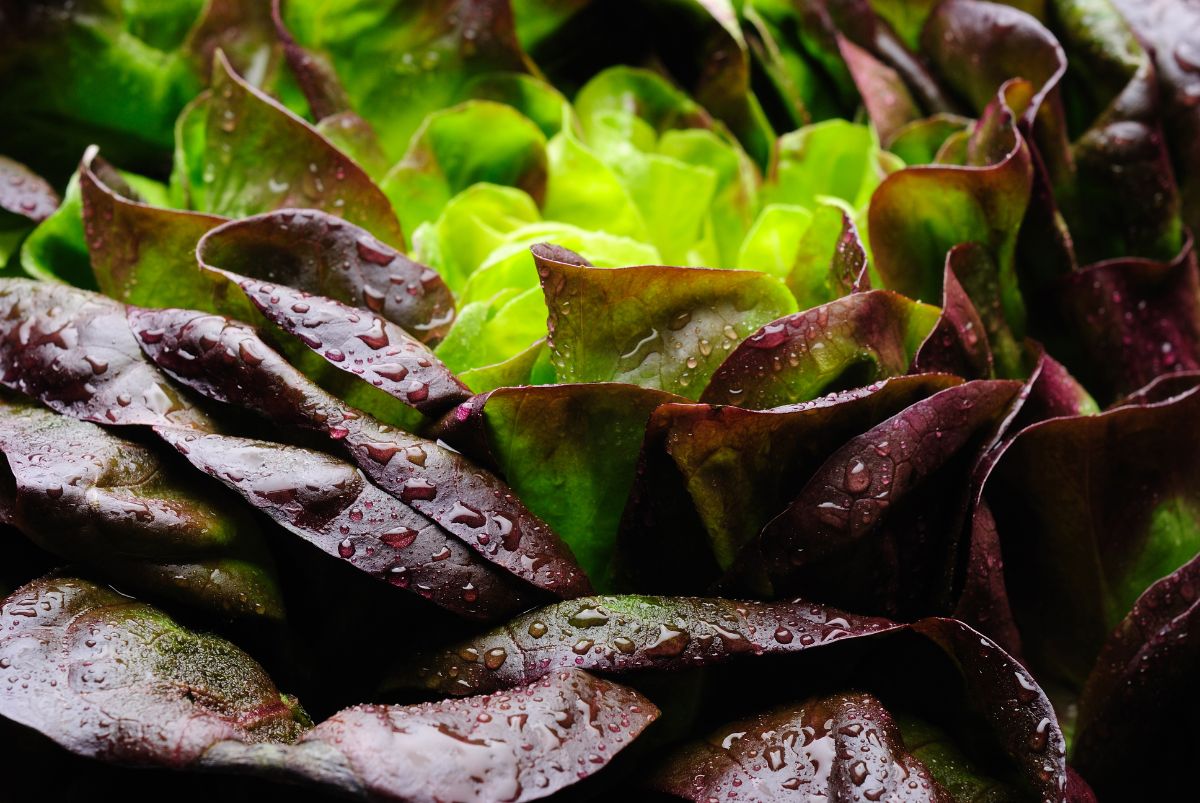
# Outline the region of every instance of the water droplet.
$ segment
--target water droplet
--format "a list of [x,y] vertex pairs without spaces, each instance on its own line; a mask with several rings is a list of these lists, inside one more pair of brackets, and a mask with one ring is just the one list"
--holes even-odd
[[449,520],[453,523],[463,524],[469,527],[476,528],[481,526],[486,522],[486,518],[478,511],[459,502],[456,502],[448,514]]
[[375,318],[370,326],[366,331],[358,333],[356,337],[369,347],[373,349],[381,349],[387,346],[390,342],[389,337],[384,328],[382,319]]
[[541,638],[547,633],[548,629],[544,623],[536,621],[529,625],[527,631],[532,638]]
[[252,367],[260,365],[264,361],[264,357],[257,351],[254,341],[250,339],[244,339],[239,344],[239,355],[246,364]]
[[764,750],[764,757],[769,768],[773,771],[778,771],[783,768],[786,764],[783,747],[779,745],[774,745]]
[[748,345],[754,348],[763,350],[776,348],[787,339],[786,326],[782,323],[773,323],[765,326],[746,341]]
[[575,627],[582,628],[600,626],[608,623],[609,617],[608,613],[598,607],[590,606],[582,609],[568,618],[568,623]]
[[844,480],[844,484],[847,491],[853,494],[861,493],[869,487],[871,479],[871,474],[866,465],[861,459],[855,458],[850,461],[846,470]]
[[668,658],[677,656],[683,652],[691,638],[687,632],[665,624],[660,624],[659,632],[655,641],[646,647],[645,652],[648,656],[658,658]]
[[396,253],[372,237],[366,236],[359,238],[356,242],[356,249],[359,257],[366,262],[381,266],[386,266],[395,260]]
[[414,380],[406,387],[406,394],[409,401],[415,403],[425,400],[428,396],[428,385],[418,380]]
[[1042,718],[1031,735],[1028,743],[1031,751],[1037,752],[1041,752],[1045,750],[1047,745],[1049,729],[1051,722],[1050,718]]
[[363,445],[371,459],[378,463],[386,465],[399,450],[399,446],[392,443],[376,443],[370,442]]
[[484,656],[484,664],[487,669],[492,670],[497,670],[503,665],[507,658],[507,653],[505,649],[500,647],[488,650]]
[[387,531],[379,536],[381,541],[388,546],[397,549],[405,549],[412,545],[418,534],[417,530],[401,526]]
[[420,478],[413,478],[406,481],[402,487],[401,494],[401,499],[406,502],[417,500],[431,500],[435,498],[437,490],[433,484],[427,480]]
[[355,555],[356,549],[350,538],[346,538],[339,543],[338,548],[338,553],[343,559],[348,559]]

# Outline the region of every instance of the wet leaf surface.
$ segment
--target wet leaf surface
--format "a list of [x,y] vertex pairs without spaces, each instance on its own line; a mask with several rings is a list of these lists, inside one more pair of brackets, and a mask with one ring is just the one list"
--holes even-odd
[[372,312],[324,297],[222,271],[229,280],[237,283],[250,300],[268,319],[299,340],[337,369],[356,376],[423,413],[435,414],[468,398],[471,393],[425,345],[391,321]]
[[878,380],[906,373],[921,343],[927,338],[939,315],[936,309],[888,291],[854,293],[824,305],[773,322],[755,332],[725,358],[700,397],[700,402],[760,409],[807,401],[830,392],[867,385]]
[[382,424],[354,410],[311,383],[260,340],[251,329],[220,317],[182,310],[155,311],[130,308],[130,324],[150,358],[177,380],[210,399],[244,406],[281,424],[316,431],[337,442],[376,484],[463,541],[483,557],[539,587],[564,597],[587,592],[588,582],[559,538],[523,505],[500,479],[448,448]]
[[880,702],[867,694],[845,694],[805,701],[800,707],[780,709],[730,724],[705,740],[678,751],[654,779],[655,786],[683,798],[701,803],[734,795],[762,801],[789,800],[802,796],[847,800],[855,799],[947,803],[955,799],[932,778],[928,769],[907,750],[895,722]]
[[[698,269],[655,266],[605,269],[588,268],[573,262],[578,256],[553,252],[540,245],[533,248],[550,316],[548,323],[552,360],[560,382],[624,382],[696,398],[728,351],[763,325],[795,309],[795,303],[780,280],[748,271]],[[655,299],[652,307],[644,303],[643,298]]]
[[956,533],[966,512],[967,474],[1021,388],[1017,382],[979,380],[952,387],[918,402],[840,447],[812,476],[788,507],[765,526],[758,541],[743,550],[735,576],[751,570],[761,560],[775,593],[802,593],[811,598],[857,610],[908,616],[939,609],[949,596],[955,564],[946,557],[957,553]]
[[864,388],[823,397],[815,401],[759,411],[723,406],[671,404],[660,407],[650,419],[632,493],[621,524],[621,570],[636,589],[661,593],[703,593],[733,565],[739,552],[755,539],[766,524],[789,506],[796,492],[841,445],[916,402],[961,382],[945,374],[895,378]]
[[0,156],[0,210],[25,218],[30,221],[39,222],[49,216],[59,206],[60,198],[51,185],[24,165],[7,157]]
[[580,672],[560,672],[530,686],[501,695],[412,706],[359,706],[341,711],[314,728],[295,699],[279,693],[263,669],[237,647],[222,639],[186,630],[158,610],[86,580],[53,575],[17,590],[0,607],[0,663],[16,679],[0,686],[0,713],[45,735],[74,753],[125,764],[251,773],[315,783],[360,798],[432,801],[465,798],[523,800],[540,798],[597,771],[657,717],[657,709],[639,693]]
[[0,520],[17,528],[39,546],[59,556],[98,567],[134,589],[226,615],[283,618],[283,607],[272,563],[255,522],[214,486],[201,484],[150,447],[116,436],[98,426],[23,403],[0,400],[0,452],[5,459],[0,500]]
[[196,254],[203,265],[258,280],[293,287],[378,313],[425,343],[433,344],[442,339],[454,318],[454,302],[448,288],[437,274],[375,238],[367,231],[330,214],[314,210],[286,209],[229,223],[205,237]]
[[497,620],[527,607],[527,591],[428,519],[374,485],[354,465],[319,451],[257,440],[159,427],[155,431],[197,468],[218,479],[280,525],[335,558],[343,560],[363,572],[468,618]]
[[162,424],[212,429],[212,422],[144,356],[125,319],[125,306],[104,296],[66,286],[23,279],[0,279],[0,384],[37,399],[58,412],[102,424]]
[[399,223],[386,197],[357,164],[339,151],[317,131],[237,75],[222,54],[214,60],[212,94],[208,104],[204,142],[203,211],[234,218],[286,208],[307,207],[325,211],[359,225],[384,242],[403,248],[405,242]]

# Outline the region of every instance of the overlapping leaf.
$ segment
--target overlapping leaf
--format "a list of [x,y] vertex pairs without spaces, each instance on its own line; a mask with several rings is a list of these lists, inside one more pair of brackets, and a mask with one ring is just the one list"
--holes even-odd
[[774,321],[756,332],[731,352],[713,375],[700,400],[712,404],[727,404],[760,409],[807,401],[830,392],[864,386],[877,380],[906,373],[920,345],[929,335],[938,317],[936,309],[888,291],[857,292],[816,308]]
[[800,795],[845,800],[861,796],[866,800],[916,801],[938,803],[955,799],[933,778],[929,770],[906,749],[898,727],[880,701],[866,694],[846,694],[807,700],[799,707],[770,711],[729,725],[702,742],[690,745],[673,756],[653,781],[657,787],[698,803],[745,794],[764,801],[785,800]]
[[0,687],[0,712],[79,754],[132,765],[257,773],[319,784],[333,791],[362,798],[430,801],[465,798],[527,800],[545,796],[598,770],[658,716],[655,707],[638,693],[579,672],[563,672],[508,695],[412,706],[360,706],[344,710],[314,727],[296,700],[279,692],[264,670],[236,646],[217,637],[192,633],[158,611],[86,580],[52,576],[18,589],[4,601],[0,614],[0,668],[17,678]]
[[237,75],[221,54],[215,59],[211,92],[204,109],[206,118],[203,140],[202,211],[229,217],[242,217],[290,207],[309,207],[334,214],[362,227],[381,240],[395,246],[405,245],[400,225],[386,197],[358,165],[339,151],[312,127]]
[[[454,316],[454,304],[448,288],[438,275],[379,240],[369,232],[334,215],[314,210],[293,210],[288,209],[231,222],[203,238],[195,252],[202,265],[259,280],[294,287],[377,313],[428,344],[443,338]],[[160,300],[154,306],[184,306]]]
[[254,522],[241,510],[229,508],[229,498],[212,486],[200,484],[151,448],[115,435],[98,426],[18,402],[0,401],[0,453],[5,459],[0,500],[0,520],[20,530],[41,547],[61,557],[99,567],[123,584],[161,597],[235,616],[283,617],[283,609],[272,566]]
[[636,481],[622,521],[622,567],[638,590],[660,593],[702,593],[732,567],[740,551],[753,541],[767,522],[785,510],[798,490],[841,445],[928,396],[960,383],[950,376],[926,375],[891,379],[878,384],[805,403],[761,411],[729,407],[673,404],[661,406],[650,419]]
[[440,606],[468,617],[492,620],[519,611],[524,605],[525,590],[438,526],[364,478],[354,466],[322,452],[257,440],[159,427],[155,430],[194,466],[218,479],[276,522],[325,552],[401,589],[417,593]]
[[179,381],[211,399],[244,406],[283,425],[314,431],[342,444],[353,460],[375,483],[468,544],[481,556],[535,585],[564,597],[586,592],[587,580],[557,536],[524,506],[498,478],[441,445],[378,423],[317,387],[263,343],[251,329],[218,316],[180,310],[155,311],[131,308],[128,318],[136,337],[152,360]]
[[[598,269],[581,265],[578,255],[541,246],[533,249],[549,311],[550,349],[558,377],[562,382],[619,381],[696,398],[729,349],[766,323],[793,310],[795,302],[781,282],[771,277],[746,271],[713,270],[649,266],[613,269]],[[645,305],[642,298],[654,298],[653,307]]]
[[712,665],[735,659],[751,664],[759,654],[819,653],[834,644],[862,639],[877,642],[908,630],[936,643],[962,681],[962,691],[1001,753],[1015,766],[1021,785],[1049,800],[1071,800],[1065,763],[1065,742],[1048,698],[1021,665],[989,639],[954,619],[927,618],[905,626],[875,618],[854,616],[803,601],[770,604],[717,599],[630,596],[586,598],[527,613],[506,627],[413,661],[405,678],[451,694],[468,694],[478,689],[508,688],[553,673],[559,666],[578,666],[618,673]]
[[124,305],[103,296],[67,286],[24,279],[0,279],[0,305],[4,306],[0,327],[0,384],[35,398],[55,410],[80,419],[103,424],[160,424],[212,429],[209,419],[146,358],[126,323]]
[[[989,477],[984,493],[996,521],[1004,554],[1008,587],[1027,657],[1040,671],[1078,687],[1086,678],[1106,638],[1148,586],[1190,560],[1200,546],[1195,458],[1195,413],[1200,396],[1194,386],[1167,390],[1167,396],[1115,408],[1100,415],[1054,418],[1029,426],[1013,439]],[[1049,605],[1055,616],[1042,616]]]
[[472,399],[446,416],[438,434],[468,452],[493,463],[520,498],[565,540],[596,587],[609,588],[620,516],[634,480],[634,469],[650,413],[663,404],[682,401],[680,397],[660,391],[612,382],[534,387],[502,387]]

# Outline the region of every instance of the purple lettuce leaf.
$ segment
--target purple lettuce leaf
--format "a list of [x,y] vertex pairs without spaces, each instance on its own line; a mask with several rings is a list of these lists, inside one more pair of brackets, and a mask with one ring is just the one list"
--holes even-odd
[[[1177,775],[1191,757],[1190,740],[1177,731],[1178,718],[1197,710],[1198,703],[1194,681],[1200,658],[1197,642],[1191,635],[1200,622],[1197,588],[1200,583],[1200,556],[1148,587],[1105,642],[1082,690],[1071,761],[1104,799],[1170,799],[1176,792]],[[1137,773],[1128,771],[1131,765],[1139,768]]]
[[326,57],[308,50],[298,43],[288,28],[282,12],[283,0],[271,0],[270,9],[271,22],[289,68],[305,98],[311,117],[318,123],[326,118],[352,111],[352,106],[346,92],[339,79],[333,66]]
[[361,705],[339,712],[304,734],[296,744],[225,742],[215,745],[200,762],[205,768],[256,773],[267,769],[299,783],[318,783],[361,798],[436,803],[446,800],[486,800],[523,801],[540,799],[579,782],[598,772],[659,716],[658,708],[638,692],[579,671],[562,671],[531,685],[501,694],[409,706]]
[[895,676],[893,641],[902,631],[912,631],[937,645],[946,656],[935,660],[960,678],[965,705],[980,716],[977,727],[989,732],[997,748],[1012,764],[1022,786],[1038,792],[1045,800],[1089,799],[1069,796],[1064,739],[1053,709],[1044,692],[1019,663],[988,638],[954,619],[928,618],[906,625],[871,617],[860,617],[800,600],[783,603],[744,602],[722,599],[627,596],[578,599],[525,614],[506,626],[409,661],[397,685],[413,684],[456,695],[514,687],[572,666],[619,674],[725,664],[765,665],[758,656],[803,653],[813,656],[851,641],[883,643],[881,658],[866,664],[869,675]]
[[805,403],[761,411],[723,406],[669,403],[656,410],[647,427],[634,485],[623,516],[620,540],[620,573],[638,590],[659,593],[703,593],[733,566],[739,552],[755,539],[767,522],[786,509],[797,491],[843,443],[919,401],[959,383],[959,379],[939,374],[888,379],[878,384]]
[[921,108],[910,92],[902,76],[894,69],[848,39],[838,35],[838,47],[849,71],[854,80],[869,118],[885,147],[906,125],[924,117]]
[[157,610],[89,580],[50,576],[16,590],[0,606],[0,675],[0,715],[40,731],[71,752],[111,761],[179,768],[195,764],[212,745],[230,739],[241,741],[294,740],[309,723],[296,700],[278,692],[261,667],[227,640],[188,631]]
[[[871,0],[823,0],[832,22],[845,37],[896,72],[904,81],[928,113],[943,113],[957,110],[957,104],[932,74],[926,61],[911,52],[885,19],[875,14]],[[848,61],[847,65],[853,74],[856,69]],[[864,87],[860,84],[860,95]],[[864,105],[868,105],[864,97]]]
[[764,579],[774,594],[800,593],[828,604],[907,618],[950,607],[960,545],[956,535],[966,517],[968,474],[1020,389],[1019,382],[978,380],[947,389],[915,404],[843,445],[809,478],[790,505],[764,527],[758,540],[745,547],[733,572],[736,583],[761,584]]
[[957,93],[968,100],[974,111],[981,112],[990,104],[1003,84],[1014,78],[1021,78],[1035,86],[1035,97],[1025,114],[1037,115],[1043,103],[1059,104],[1057,88],[1067,66],[1067,59],[1060,44],[1038,19],[1013,5],[971,0],[948,0],[937,5],[925,23],[921,36],[924,51],[937,68],[942,79]]
[[528,606],[526,590],[438,526],[364,478],[355,466],[325,453],[271,442],[213,434],[198,434],[191,430],[156,427],[155,431],[198,469],[216,478],[284,528],[325,552],[395,587],[415,593],[441,607],[470,618],[489,620],[506,617]]
[[424,414],[436,414],[469,398],[470,392],[427,347],[395,323],[366,309],[347,305],[333,299],[211,268],[237,285],[266,318],[293,336],[335,368],[357,377]]
[[15,679],[0,687],[0,715],[38,731],[73,753],[127,765],[244,773],[303,782],[359,798],[422,801],[454,799],[530,800],[548,795],[599,770],[659,715],[656,707],[638,693],[581,672],[561,672],[508,694],[410,706],[358,706],[337,713],[314,727],[295,699],[279,692],[264,670],[239,648],[223,639],[186,630],[158,610],[85,580],[50,576],[15,591],[0,607],[0,672]]
[[565,598],[587,593],[589,583],[566,547],[547,525],[530,512],[502,481],[449,448],[380,423],[317,387],[263,343],[252,329],[222,317],[184,310],[150,310],[129,308],[129,322],[146,355],[170,375],[207,398],[245,407],[282,425],[316,432],[342,445],[353,460],[373,482],[466,543],[486,559],[538,587]]
[[1174,395],[1115,408],[1099,415],[1056,417],[1027,426],[1009,442],[992,469],[983,490],[1002,544],[1008,593],[1021,635],[1025,655],[1041,676],[1078,688],[1088,675],[1105,640],[1148,586],[1190,560],[1200,548],[1200,494],[1196,416],[1200,410],[1200,388],[1172,388]]
[[104,296],[58,284],[21,279],[0,279],[0,385],[37,399],[60,413],[101,424],[172,425],[207,430],[214,428],[207,415],[192,404],[190,397],[176,387],[146,358],[125,321],[125,306]]
[[141,443],[117,436],[96,425],[23,403],[0,400],[0,498],[0,520],[19,530],[40,547],[56,555],[101,569],[119,582],[154,595],[232,616],[283,617],[283,607],[270,559],[254,521],[214,485],[196,483],[187,471]]
[[1193,231],[1200,230],[1200,107],[1196,104],[1200,94],[1200,12],[1194,4],[1173,2],[1169,0],[1112,0],[1142,42],[1148,47],[1154,59],[1163,107],[1163,122],[1172,151],[1174,171],[1181,188],[1184,220]]
[[1168,260],[1181,246],[1180,198],[1163,132],[1163,102],[1152,54],[1146,52],[1112,2],[1075,2],[1060,2],[1053,24],[1067,52],[1069,64],[1063,85],[1070,125],[1078,131],[1071,146],[1071,171],[1075,184],[1061,203],[1083,263],[1124,255]]
[[917,351],[938,320],[937,309],[884,289],[847,295],[830,303],[771,322],[749,337],[725,358],[700,397],[700,402],[762,409],[807,401],[830,392],[867,385],[878,380],[907,373]]
[[1131,392],[1161,375],[1200,368],[1200,272],[1193,239],[1189,235],[1178,255],[1166,262],[1134,257],[1110,259],[1061,277],[1048,291],[1047,304],[1060,315],[1062,323],[1043,333],[1050,346],[1098,397],[1108,400]]
[[283,94],[286,89],[287,77],[283,67],[284,60],[281,45],[273,28],[269,7],[264,3],[246,3],[239,0],[207,0],[200,16],[187,34],[185,50],[195,74],[207,82],[212,74],[214,65],[219,51],[240,74],[254,74],[254,85],[267,92]]
[[1136,391],[1123,397],[1112,404],[1109,409],[1125,406],[1136,406],[1160,402],[1182,394],[1194,387],[1200,377],[1200,372],[1192,371],[1167,374],[1163,374]]
[[808,699],[797,706],[786,706],[726,725],[703,740],[676,751],[650,781],[655,788],[697,803],[743,797],[759,801],[786,801],[802,797],[838,800],[894,801],[898,803],[949,803],[956,799],[938,784],[924,764],[907,749],[899,728],[881,701],[866,693],[846,693]]
[[0,154],[0,210],[36,223],[45,219],[58,208],[60,201],[59,195],[47,181],[22,164]]
[[381,241],[402,249],[405,243],[398,220],[386,197],[361,168],[312,127],[237,75],[221,53],[215,60],[204,138],[203,211],[235,218],[286,208],[305,207],[328,212],[364,228]]
[[942,372],[958,375],[968,379],[992,378],[993,374],[993,356],[986,329],[971,299],[957,278],[954,266],[956,251],[973,246],[966,244],[954,247],[949,253],[943,279],[941,312],[933,328],[919,347],[912,360],[913,373]]
[[977,242],[958,244],[948,252],[946,258],[947,270],[952,272],[979,316],[997,375],[1006,378],[1025,378],[1028,374],[1026,349],[1006,315],[1005,306],[1005,290],[1001,272],[985,248]]
[[441,340],[454,319],[454,300],[447,286],[434,271],[412,260],[359,227],[321,211],[288,209],[231,222],[205,236],[195,251],[202,266],[301,289],[356,307],[364,307],[401,327],[423,342],[432,345]]
[[623,382],[671,392],[690,398],[697,397],[730,348],[767,323],[795,310],[795,302],[782,282],[770,276],[749,271],[649,266],[598,269],[581,265],[579,257],[561,249],[539,245],[532,248],[549,312],[548,328],[551,359],[560,382]]
[[892,631],[904,627],[884,619],[857,616],[799,600],[770,603],[713,598],[628,595],[588,597],[560,603],[523,614],[503,626],[462,642],[409,658],[392,682],[394,686],[422,688],[441,694],[461,695],[496,691],[532,682],[560,670],[577,668],[609,674],[659,669],[673,671],[719,663],[742,656],[797,653],[840,639]]
[[1003,551],[995,519],[982,493],[987,477],[1009,442],[1027,426],[1052,418],[1095,414],[1099,410],[1091,397],[1065,369],[1034,342],[1028,341],[1028,347],[1035,356],[1031,370],[998,432],[973,470],[970,523],[964,531],[966,553],[961,585],[953,611],[955,617],[988,635],[1013,655],[1021,656],[1021,637],[1014,618],[1007,590]]

